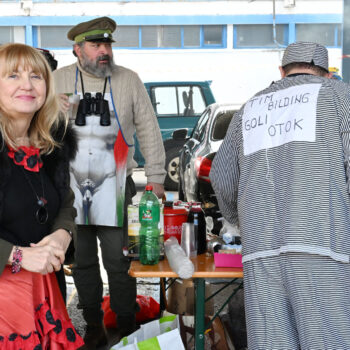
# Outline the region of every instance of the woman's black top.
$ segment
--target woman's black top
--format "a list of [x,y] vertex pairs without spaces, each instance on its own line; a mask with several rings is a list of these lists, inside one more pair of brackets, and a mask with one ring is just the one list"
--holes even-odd
[[[29,246],[30,244],[39,242],[42,238],[51,233],[51,227],[60,207],[59,196],[50,179],[45,172],[45,163],[40,170],[40,173],[27,170],[21,165],[17,165],[10,160],[11,172],[11,180],[5,190],[4,195],[4,203],[2,219],[0,225],[0,237],[16,245],[25,246]],[[44,224],[40,224],[36,218],[36,213],[39,208],[37,196],[42,198],[44,190],[44,196],[47,201],[46,207],[48,211],[48,221]]]

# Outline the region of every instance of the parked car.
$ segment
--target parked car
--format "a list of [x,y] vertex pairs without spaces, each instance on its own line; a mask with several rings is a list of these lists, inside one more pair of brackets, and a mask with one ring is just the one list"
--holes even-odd
[[[147,82],[144,84],[148,93],[156,115],[157,117],[163,140],[166,154],[166,166],[167,174],[164,185],[166,189],[176,191],[178,186],[178,176],[177,169],[179,157],[179,153],[185,141],[185,138],[180,139],[172,138],[173,131],[180,128],[186,128],[191,132],[196,124],[201,114],[208,105],[214,103],[215,99],[210,87],[211,81],[188,81],[168,82]],[[134,158],[140,167],[144,167],[144,159],[140,151],[137,139],[135,137],[135,153]]]
[[233,116],[236,111],[237,106],[230,104],[221,104],[215,103],[208,106],[202,114],[190,137],[186,138],[183,128],[174,132],[174,137],[185,137],[186,141],[180,153],[178,170],[179,178],[179,185],[178,187],[179,199],[187,201],[198,201],[203,203],[203,207],[210,211],[210,215],[213,216],[215,225],[215,218],[219,217],[217,203],[215,195],[209,179],[209,174],[212,162],[226,134],[228,127]]

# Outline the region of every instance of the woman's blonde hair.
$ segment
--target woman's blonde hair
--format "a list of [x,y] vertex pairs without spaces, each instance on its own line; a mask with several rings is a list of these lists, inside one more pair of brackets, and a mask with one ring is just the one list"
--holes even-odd
[[[3,75],[17,71],[21,65],[24,69],[31,69],[34,73],[42,76],[46,83],[46,98],[42,107],[35,113],[30,125],[28,132],[29,139],[32,146],[40,148],[42,154],[49,153],[57,146],[59,146],[58,142],[53,139],[52,132],[58,126],[59,120],[64,118],[63,114],[59,111],[58,99],[55,92],[53,78],[50,67],[46,59],[39,50],[24,44],[13,43],[11,44],[5,44],[0,46],[0,58],[2,66],[1,69]],[[20,145],[16,143],[16,137],[15,132],[11,123],[11,116],[6,114],[0,104],[0,131],[6,144],[16,150]]]

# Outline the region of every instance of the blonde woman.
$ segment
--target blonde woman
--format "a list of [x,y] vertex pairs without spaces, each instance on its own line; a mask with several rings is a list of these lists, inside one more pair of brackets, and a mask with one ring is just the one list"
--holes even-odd
[[84,343],[71,324],[57,280],[62,278],[62,265],[75,228],[74,221],[76,213],[72,206],[74,198],[69,187],[69,161],[75,157],[76,147],[75,137],[59,113],[50,68],[43,55],[34,48],[21,44],[8,44],[0,46],[0,248],[0,349],[76,349]]

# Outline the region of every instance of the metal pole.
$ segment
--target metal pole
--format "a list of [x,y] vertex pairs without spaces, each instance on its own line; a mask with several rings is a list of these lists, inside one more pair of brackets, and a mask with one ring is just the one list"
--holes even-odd
[[273,6],[273,42],[279,47],[281,47],[284,46],[277,41],[276,24],[276,7],[275,0],[272,0]]
[[205,315],[205,278],[194,278],[195,288],[195,299],[196,297],[195,304],[195,350],[204,350],[205,338],[204,340],[205,323],[204,319]]
[[344,0],[343,19],[343,40],[342,51],[343,49],[342,56],[342,72],[343,80],[348,83],[350,82],[350,0]]

